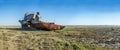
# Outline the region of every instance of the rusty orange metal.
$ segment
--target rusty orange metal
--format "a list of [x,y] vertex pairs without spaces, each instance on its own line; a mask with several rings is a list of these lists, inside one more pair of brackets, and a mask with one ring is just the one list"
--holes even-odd
[[65,26],[54,24],[56,23],[50,23],[44,22],[40,22],[38,23],[34,23],[36,24],[31,23],[30,26],[37,29],[44,30],[60,30],[64,28],[65,28]]

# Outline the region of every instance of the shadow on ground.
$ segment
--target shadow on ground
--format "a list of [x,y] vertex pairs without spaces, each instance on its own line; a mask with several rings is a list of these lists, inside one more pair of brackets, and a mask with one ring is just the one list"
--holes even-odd
[[37,30],[33,28],[1,28],[4,29],[12,30],[23,31],[39,31],[41,30]]

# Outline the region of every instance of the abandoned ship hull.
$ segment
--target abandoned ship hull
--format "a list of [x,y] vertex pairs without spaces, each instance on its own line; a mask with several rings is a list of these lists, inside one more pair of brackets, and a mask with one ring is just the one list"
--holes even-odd
[[66,26],[59,25],[52,23],[42,22],[38,22],[40,23],[36,23],[32,24],[34,23],[30,24],[31,26],[31,27],[41,30],[50,30],[48,31],[55,30],[60,30],[64,28]]

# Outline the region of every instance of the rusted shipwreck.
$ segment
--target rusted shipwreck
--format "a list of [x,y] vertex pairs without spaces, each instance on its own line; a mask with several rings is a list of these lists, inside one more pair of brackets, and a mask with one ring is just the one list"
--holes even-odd
[[29,14],[25,15],[25,16],[23,20],[19,20],[20,23],[22,28],[24,29],[29,28],[34,28],[38,30],[50,30],[48,31],[53,30],[60,30],[64,28],[65,28],[65,26],[59,25],[52,22],[47,22],[39,21],[35,22],[33,21],[37,19],[37,16],[34,14]]

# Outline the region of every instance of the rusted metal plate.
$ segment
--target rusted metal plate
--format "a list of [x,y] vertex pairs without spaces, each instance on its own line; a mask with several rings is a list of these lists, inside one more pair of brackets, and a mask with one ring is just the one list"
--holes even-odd
[[45,30],[60,30],[64,28],[66,26],[58,25],[53,23],[41,22],[39,23],[31,24],[31,27],[38,29]]

